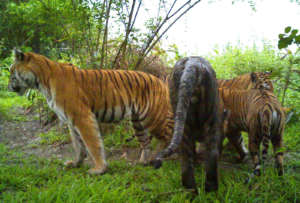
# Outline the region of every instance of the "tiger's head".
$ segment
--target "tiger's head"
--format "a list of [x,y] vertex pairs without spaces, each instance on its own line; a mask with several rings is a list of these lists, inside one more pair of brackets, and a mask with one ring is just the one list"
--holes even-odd
[[15,54],[15,60],[10,69],[10,75],[8,87],[9,91],[17,92],[19,95],[23,95],[26,91],[28,89],[37,88],[38,84],[37,79],[34,72],[33,73],[32,68],[35,64],[30,61],[30,55],[17,50],[14,50]]
[[252,72],[251,75],[251,80],[253,84],[253,89],[257,89],[273,91],[274,90],[272,82],[270,79],[270,74],[271,76],[272,71],[268,71],[264,72]]

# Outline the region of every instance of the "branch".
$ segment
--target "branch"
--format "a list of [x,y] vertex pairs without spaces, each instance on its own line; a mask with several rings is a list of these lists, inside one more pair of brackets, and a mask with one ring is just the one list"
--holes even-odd
[[[174,12],[169,18],[172,18],[174,16],[182,9],[188,4],[192,1],[189,1],[187,2],[178,9],[176,9],[178,10]],[[200,2],[202,0],[198,1]],[[197,2],[196,3],[197,5]]]
[[145,54],[146,55],[148,54],[155,45],[162,37],[179,19],[192,8],[202,0],[200,0],[196,2],[188,8],[173,21],[163,32],[157,39],[150,47]]
[[[137,15],[138,15],[141,4],[142,1],[140,0],[139,3],[138,7],[135,13],[135,15],[133,21],[132,20],[134,12],[136,1],[137,0],[133,0],[130,12],[128,19],[128,22],[125,29],[126,29],[125,39],[123,41],[118,51],[114,61],[112,67],[116,67],[115,66],[118,60],[120,55],[122,56],[122,60],[124,60],[125,55],[126,51],[126,49],[128,42],[129,35],[131,32],[135,22]],[[121,53],[122,51],[122,55]]]
[[[100,36],[103,30],[103,29],[98,28],[98,31],[96,41],[96,50],[98,53],[99,49],[100,41]],[[105,11],[105,3],[103,3],[101,9],[100,17],[99,18],[98,25],[100,24],[102,25],[104,13]]]
[[140,0],[139,3],[135,16],[131,27],[130,28],[130,32],[133,28],[133,26],[135,23],[138,13],[139,12],[142,1],[143,0]]
[[[155,37],[159,31],[166,22],[169,19],[174,16],[173,14],[167,19],[166,17],[158,29],[156,29],[155,33],[149,38],[146,45],[142,51],[142,53],[139,58],[135,67],[136,68],[140,65],[143,59],[151,50],[156,44],[171,27],[185,14],[192,8],[202,0],[199,0],[195,2],[187,8],[175,19],[174,20],[158,37],[153,43],[153,41]],[[186,3],[178,9],[175,13],[178,13],[178,10],[180,10],[188,3]],[[189,0],[188,2],[190,2]]]
[[[101,59],[100,68],[103,68],[104,61],[104,57],[106,50],[107,44],[107,40],[108,26],[110,14],[111,4],[112,4],[112,0],[109,0],[108,7],[107,5],[106,19],[105,29],[104,32],[103,41],[101,53]],[[107,0],[104,2],[107,4]]]

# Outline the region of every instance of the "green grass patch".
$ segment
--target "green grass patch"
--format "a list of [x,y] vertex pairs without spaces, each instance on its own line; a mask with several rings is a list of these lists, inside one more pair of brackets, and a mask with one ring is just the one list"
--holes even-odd
[[[127,121],[123,121],[115,126],[111,133],[106,134],[103,136],[104,142],[105,147],[111,148],[112,147],[116,148],[127,147],[138,147],[139,145],[136,138],[134,137],[133,139],[134,131],[132,127],[132,123]],[[125,141],[129,139],[131,141]]]
[[18,96],[16,93],[4,91],[0,91],[0,111],[1,117],[5,118],[7,120],[21,121],[25,121],[27,120],[25,116],[18,114],[15,113],[17,107],[23,107],[23,108],[27,107],[31,105],[31,102],[29,101],[24,97]]
[[[76,169],[65,170],[60,161],[52,160],[45,160],[34,156],[25,158],[22,154],[7,149],[4,145],[0,145],[0,201],[7,202],[189,202],[191,199],[191,194],[182,188],[180,177],[180,165],[178,161],[166,161],[161,169],[156,170],[150,167],[146,167],[139,165],[132,165],[125,161],[109,161],[109,171],[105,174],[101,176],[91,176],[87,174],[88,167],[86,166]],[[246,163],[232,168],[224,167],[220,167],[220,183],[218,192],[205,193],[203,189],[204,181],[204,175],[202,165],[195,168],[197,183],[199,187],[199,194],[192,202],[295,202],[299,201],[300,174],[290,169],[286,170],[286,174],[282,177],[277,176],[272,166],[266,166],[265,171],[261,177],[254,178],[250,184],[243,184],[248,175],[249,169]]]
[[40,141],[39,142],[40,144],[51,145],[55,144],[58,145],[65,143],[70,142],[70,135],[68,133],[64,133],[60,132],[55,129],[51,129],[50,131],[43,133],[41,133],[37,136],[40,137]]
[[300,144],[299,123],[294,123],[290,125],[288,125],[285,127],[284,136],[284,144],[287,150],[290,151],[298,151],[300,154],[300,147],[299,149]]

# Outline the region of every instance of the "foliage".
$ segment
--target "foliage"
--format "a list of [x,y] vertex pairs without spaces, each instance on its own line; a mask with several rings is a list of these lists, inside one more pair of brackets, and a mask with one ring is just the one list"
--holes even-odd
[[[70,202],[95,202],[99,201],[104,202],[162,202],[166,201],[175,202],[182,202],[186,201],[192,197],[190,193],[182,188],[180,177],[180,167],[178,161],[166,161],[162,168],[158,170],[152,168],[139,165],[132,165],[124,161],[109,161],[110,167],[108,172],[101,176],[91,176],[86,174],[88,167],[83,167],[76,169],[64,170],[60,161],[54,159],[49,161],[34,156],[26,157],[16,151],[10,150],[0,143],[0,200],[6,202],[19,202],[23,201],[44,202],[55,202],[59,201]],[[203,189],[204,181],[204,175],[202,166],[196,166],[196,177],[200,194],[195,198],[193,202],[259,202],[270,202],[274,201],[285,202],[295,202],[299,200],[300,175],[294,170],[300,167],[299,161],[293,160],[293,162],[288,162],[286,168],[286,173],[283,178],[278,177],[273,169],[273,165],[267,165],[264,174],[260,177],[253,179],[251,184],[243,184],[251,167],[247,166],[248,164],[232,166],[225,163],[221,164],[220,171],[220,187],[217,193],[205,193]]]
[[297,35],[298,31],[298,29],[292,29],[292,27],[291,26],[287,26],[284,31],[286,33],[282,34],[279,34],[278,48],[281,49],[286,48],[290,45],[293,44],[300,45],[300,34]]
[[[158,1],[157,11],[153,10],[153,5],[150,6],[140,0],[136,1],[104,0],[100,1],[88,0],[82,0],[78,1],[70,0],[59,0],[51,1],[45,0],[37,1],[33,0],[21,1],[16,0],[12,1],[4,0],[0,7],[0,35],[1,36],[0,47],[4,49],[0,54],[0,58],[6,58],[13,47],[19,47],[24,51],[29,50],[46,55],[54,59],[67,58],[69,62],[75,55],[80,61],[76,64],[81,67],[98,68],[116,68],[133,66],[136,68],[141,65],[145,56],[151,54],[151,51],[174,23],[201,1],[197,0],[180,2],[175,5],[176,1]],[[141,29],[136,26],[136,21],[144,18],[139,18],[142,10],[147,13],[145,21],[138,24],[144,24],[145,29]],[[136,59],[130,64],[125,64],[129,57]],[[132,49],[138,51],[131,54]]]
[[214,68],[217,74],[217,78],[223,78],[228,79],[236,76],[242,74],[255,71],[272,71],[272,76],[278,76],[284,68],[287,63],[286,61],[281,61],[277,51],[267,43],[264,43],[263,47],[260,50],[257,46],[247,47],[237,46],[235,47],[229,44],[222,50],[215,49],[215,53],[208,56],[209,60]]
[[228,79],[238,75],[255,71],[272,71],[272,78],[275,89],[275,93],[284,105],[293,109],[294,113],[292,121],[297,122],[300,117],[300,87],[298,86],[300,78],[300,59],[300,51],[293,53],[289,51],[288,53],[284,55],[273,47],[266,43],[265,42],[263,47],[259,48],[254,45],[253,47],[236,47],[229,45],[222,50],[215,49],[214,54],[209,55],[208,58],[217,73],[217,78],[221,78]]
[[109,133],[105,133],[104,136],[104,146],[110,148],[110,147],[119,148],[122,146],[123,147],[138,147],[138,144],[136,139],[134,139],[131,141],[127,142],[126,140],[130,140],[132,139],[134,135],[134,131],[132,127],[132,123],[128,121],[122,121],[119,125],[115,125],[115,128]]

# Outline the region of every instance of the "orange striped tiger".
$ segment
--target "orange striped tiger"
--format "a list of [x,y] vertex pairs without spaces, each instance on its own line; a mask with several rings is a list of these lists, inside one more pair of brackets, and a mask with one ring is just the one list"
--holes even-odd
[[263,141],[272,141],[276,159],[276,165],[279,175],[283,175],[283,153],[278,150],[283,146],[283,134],[285,122],[285,116],[280,103],[272,92],[264,89],[238,90],[223,88],[219,88],[219,93],[224,103],[225,108],[230,110],[230,115],[228,123],[226,135],[231,143],[234,145],[241,157],[243,157],[246,153],[236,137],[236,132],[244,131],[248,132],[249,140],[249,149],[254,165],[254,175],[260,175],[260,160],[259,153],[260,143]]
[[256,72],[248,73],[241,75],[238,76],[232,79],[219,79],[217,80],[219,88],[242,89],[240,90],[249,90],[253,88],[255,87],[253,86],[259,83],[264,86],[264,88],[268,90],[273,92],[274,90],[272,82],[270,79],[271,72],[265,71],[267,72]]
[[164,82],[152,75],[140,72],[121,70],[82,70],[70,64],[64,64],[58,63],[40,55],[31,52],[23,53],[19,51],[15,51],[15,62],[12,66],[10,72],[10,78],[8,88],[12,91],[18,92],[21,96],[28,88],[34,88],[40,90],[47,100],[48,105],[53,109],[60,119],[68,124],[76,156],[74,161],[68,161],[65,163],[67,167],[77,167],[81,165],[86,155],[86,150],[91,157],[95,167],[88,170],[90,174],[103,174],[107,169],[103,144],[100,134],[98,123],[103,122],[109,123],[113,122],[117,122],[125,118],[130,118],[137,133],[142,150],[141,160],[143,158],[145,149],[151,140],[151,136],[147,136],[147,132],[161,140],[167,144],[170,138],[171,140],[174,121],[170,103],[168,86]]
[[[217,80],[219,88],[226,88],[244,90],[248,90],[257,88],[258,86],[262,86],[266,89],[273,92],[274,90],[272,82],[270,79],[271,72],[265,71],[267,72],[254,72],[243,74],[231,79],[219,79]],[[236,138],[239,145],[244,146],[243,142],[243,138],[241,132],[230,132],[232,133],[232,137]],[[232,149],[232,146],[229,142],[225,148]],[[243,160],[246,154],[240,153],[244,156],[240,157],[239,156],[239,161]],[[263,145],[267,145],[267,142],[263,142],[266,143]],[[248,150],[244,149],[245,153]]]

